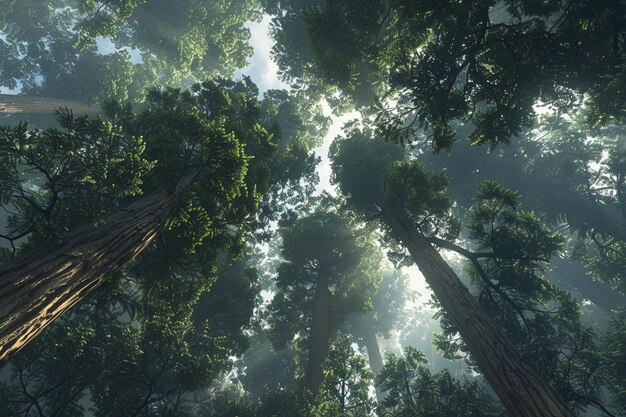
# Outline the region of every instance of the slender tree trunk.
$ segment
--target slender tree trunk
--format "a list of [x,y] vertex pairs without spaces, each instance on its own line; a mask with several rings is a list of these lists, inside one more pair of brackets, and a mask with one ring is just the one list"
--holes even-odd
[[309,354],[305,378],[305,389],[314,397],[318,394],[323,378],[323,372],[322,365],[327,356],[329,351],[330,333],[329,310],[330,293],[329,290],[329,281],[327,273],[320,273],[313,302],[312,320],[311,327],[309,347]]
[[522,362],[515,347],[491,317],[486,314],[446,262],[422,234],[418,232],[408,219],[397,217],[390,213],[385,213],[384,220],[408,250],[450,319],[458,328],[474,359],[505,407],[511,417],[574,417],[573,413],[562,404],[553,391],[534,371]]
[[[351,330],[354,338],[364,345],[367,351],[369,366],[375,376],[380,375],[384,364],[376,336],[376,332],[375,328],[372,324],[374,320],[371,312],[367,314],[359,313],[354,313],[347,317],[351,324]],[[375,390],[378,402],[381,402],[386,396],[384,391],[381,391],[376,385]]]
[[5,361],[39,334],[54,320],[100,286],[105,281],[148,246],[156,235],[170,208],[173,198],[164,191],[141,199],[128,207],[110,215],[99,228],[78,230],[67,235],[54,247],[46,247],[18,259],[0,268],[0,362]]
[[46,97],[19,95],[14,95],[0,94],[0,113],[14,113],[41,114],[54,113],[57,109],[66,107],[71,109],[76,114],[97,114],[102,112],[100,106],[73,100],[69,100]]
[[[363,335],[362,335],[367,351],[370,368],[376,376],[380,375],[384,365],[383,359],[380,350],[377,340],[375,331],[373,327],[368,326],[363,328]],[[385,397],[385,393],[376,386],[375,388],[376,398],[380,403]]]
[[372,327],[368,327],[363,329],[363,339],[365,343],[369,360],[370,367],[375,375],[379,375],[381,372],[384,365],[383,359],[379,347],[374,329]]

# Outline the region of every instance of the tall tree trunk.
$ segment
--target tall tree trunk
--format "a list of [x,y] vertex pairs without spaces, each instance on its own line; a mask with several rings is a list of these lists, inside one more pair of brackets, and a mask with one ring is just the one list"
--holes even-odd
[[395,216],[391,213],[385,213],[383,219],[408,250],[450,319],[458,328],[474,359],[505,407],[511,417],[574,417],[573,413],[562,404],[553,391],[534,371],[522,362],[515,347],[495,322],[481,308],[476,300],[441,256],[408,219]]
[[100,286],[105,281],[148,246],[156,235],[170,208],[173,198],[164,191],[144,198],[106,218],[102,226],[92,229],[81,229],[66,235],[55,247],[45,247],[10,263],[0,268],[0,362],[5,361],[39,334],[54,320]]
[[[380,375],[384,365],[383,359],[380,350],[376,336],[375,329],[371,326],[362,327],[362,335],[367,351],[370,368],[376,376]],[[375,391],[377,400],[380,402],[385,398],[385,393],[376,386]]]
[[35,114],[54,113],[57,109],[66,107],[71,109],[76,114],[97,114],[102,112],[100,106],[73,100],[69,100],[46,97],[19,95],[0,94],[0,113],[18,113]]
[[379,347],[374,329],[371,327],[367,327],[363,329],[363,339],[365,343],[369,360],[370,367],[375,375],[379,375],[381,372],[384,365],[383,359]]
[[313,303],[312,319],[309,346],[309,354],[305,378],[305,389],[314,397],[318,394],[323,378],[323,372],[322,365],[327,356],[329,351],[330,333],[329,310],[330,293],[329,290],[329,279],[327,273],[321,272],[318,280]]
[[[376,336],[376,328],[373,326],[374,320],[372,312],[366,314],[360,313],[353,313],[349,315],[347,320],[351,323],[351,333],[361,346],[365,346],[367,353],[369,366],[375,376],[380,375],[384,364]],[[377,399],[380,403],[385,397],[385,393],[376,386],[375,389]]]

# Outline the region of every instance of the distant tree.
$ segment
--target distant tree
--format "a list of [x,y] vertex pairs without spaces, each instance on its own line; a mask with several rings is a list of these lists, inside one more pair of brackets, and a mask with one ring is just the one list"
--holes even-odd
[[[381,270],[381,280],[376,293],[372,298],[372,310],[365,313],[355,313],[348,316],[346,322],[346,331],[349,331],[356,343],[366,348],[369,366],[376,376],[380,374],[384,364],[382,354],[379,347],[377,336],[389,338],[393,330],[400,326],[403,320],[405,311],[405,304],[411,295],[411,291],[407,286],[407,276],[397,269]],[[382,393],[377,390],[377,397],[380,401]]]
[[349,312],[366,310],[378,283],[381,256],[366,233],[361,232],[340,216],[327,201],[312,213],[283,223],[281,230],[283,245],[282,253],[284,260],[279,267],[276,282],[277,292],[269,306],[272,342],[277,349],[283,348],[298,334],[305,338],[308,353],[304,386],[313,396],[317,395],[322,381],[322,364],[328,354],[331,339],[338,326]]
[[374,408],[375,402],[369,396],[369,387],[373,382],[374,376],[371,370],[367,367],[365,358],[353,350],[349,338],[339,336],[333,342],[323,366],[324,376],[320,391],[312,408],[312,415],[316,417],[357,417],[369,415]]

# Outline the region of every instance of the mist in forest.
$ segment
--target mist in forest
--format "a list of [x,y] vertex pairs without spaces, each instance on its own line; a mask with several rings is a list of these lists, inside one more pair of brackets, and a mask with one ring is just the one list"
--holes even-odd
[[0,417],[626,417],[626,2],[619,0],[551,0],[421,1],[399,0],[0,0]]

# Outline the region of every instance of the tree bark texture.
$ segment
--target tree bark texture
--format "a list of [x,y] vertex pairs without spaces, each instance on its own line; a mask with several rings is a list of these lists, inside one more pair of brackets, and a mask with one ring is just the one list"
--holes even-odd
[[323,378],[323,372],[322,365],[327,356],[329,351],[330,335],[330,321],[329,312],[330,302],[329,279],[327,273],[320,273],[316,288],[313,304],[311,327],[309,346],[309,353],[305,378],[305,389],[314,397],[318,394]]
[[0,268],[0,364],[32,340],[59,316],[79,302],[130,261],[151,243],[168,213],[172,200],[171,195],[162,192],[141,199],[133,204],[107,217],[102,225],[96,228],[78,230],[67,235],[54,247],[46,247],[24,256]]
[[33,96],[0,94],[0,113],[8,113],[43,114],[52,113],[60,108],[68,108],[72,109],[73,113],[77,115],[88,114],[97,114],[102,112],[100,106],[88,104],[80,101],[60,99],[54,98]]
[[474,359],[511,417],[574,417],[573,413],[557,398],[554,392],[532,369],[522,362],[516,348],[496,323],[481,308],[476,300],[441,256],[422,234],[418,232],[409,220],[385,213],[384,220],[408,250],[450,319],[458,328]]

